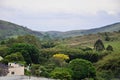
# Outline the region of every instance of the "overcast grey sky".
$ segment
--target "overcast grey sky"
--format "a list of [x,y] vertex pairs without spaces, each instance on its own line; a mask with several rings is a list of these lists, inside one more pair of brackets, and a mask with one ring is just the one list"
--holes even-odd
[[0,19],[3,20],[9,21],[17,24],[25,26],[33,30],[42,31],[47,31],[51,30],[62,31],[74,30],[87,29],[99,27],[110,24],[118,22],[120,22],[120,0],[0,0]]

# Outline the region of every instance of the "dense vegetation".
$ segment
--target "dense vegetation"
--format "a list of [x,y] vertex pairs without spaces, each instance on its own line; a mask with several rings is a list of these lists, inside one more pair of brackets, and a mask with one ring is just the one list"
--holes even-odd
[[[43,32],[42,34],[38,32],[31,31],[31,30],[15,24],[9,22],[1,21],[0,19],[0,76],[2,76],[6,75],[8,71],[8,67],[4,65],[10,62],[15,62],[25,66],[25,67],[29,67],[29,70],[25,68],[25,75],[32,76],[36,76],[41,77],[39,76],[45,77],[58,79],[63,80],[113,80],[120,79],[120,30],[119,23],[114,24],[106,26],[101,28],[82,31],[77,30],[79,31],[59,32]],[[80,34],[84,34],[84,36],[80,36]],[[89,34],[92,33],[92,32],[97,34]],[[99,33],[97,32],[102,32],[103,30],[103,33]],[[104,32],[107,31],[109,32]],[[110,32],[113,31],[115,32]]]
[[[48,77],[57,79],[66,80],[82,80],[80,79],[87,80],[85,79],[92,80],[109,80],[115,78],[120,78],[120,53],[119,51],[120,47],[119,43],[120,45],[119,39],[120,41],[120,33],[118,32],[111,32],[113,33],[101,33],[88,35],[84,36],[80,36],[76,37],[57,40],[53,40],[49,38],[48,37],[41,40],[31,35],[19,36],[15,38],[11,38],[3,40],[1,40],[0,47],[0,56],[4,59],[1,59],[1,63],[3,64],[7,64],[9,62],[16,62],[23,65],[27,67],[28,65],[30,68],[30,70],[25,70],[25,74],[27,75],[38,76]],[[106,37],[110,37],[109,38],[109,40],[107,39],[106,41]],[[2,72],[0,71],[0,73],[4,73]]]

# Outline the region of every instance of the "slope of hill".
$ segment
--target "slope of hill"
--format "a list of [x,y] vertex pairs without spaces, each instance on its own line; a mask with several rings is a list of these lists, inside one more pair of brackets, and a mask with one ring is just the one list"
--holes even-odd
[[87,33],[85,34],[92,34],[99,33],[100,31],[100,33],[104,32],[108,32],[119,31],[120,29],[120,22],[116,23],[104,26],[104,27],[97,28],[84,31]]
[[9,37],[13,37],[16,36],[29,34],[34,35],[38,37],[42,37],[48,35],[50,36],[48,37],[55,38],[65,38],[78,36],[90,34],[94,34],[104,32],[111,32],[120,30],[120,22],[113,24],[98,28],[86,30],[75,30],[63,32],[58,31],[54,31],[42,32],[32,31],[32,30],[22,26],[9,22],[1,20],[0,21],[0,39],[4,39]]
[[64,38],[69,37],[73,37],[82,35],[93,34],[105,32],[109,32],[118,31],[120,30],[120,22],[112,24],[102,27],[93,29],[85,30],[75,30],[64,32],[53,31],[47,32],[46,33],[53,37],[60,37]]
[[12,37],[20,35],[24,35],[28,34],[35,35],[39,37],[40,37],[43,35],[39,32],[33,31],[27,28],[13,23],[1,20],[0,21],[0,39],[6,39],[4,38]]
[[[119,46],[120,42],[120,32],[106,32],[104,33],[90,34],[82,36],[71,37],[61,40],[61,43],[60,41],[59,46],[67,46],[75,48],[75,47],[78,48],[82,46],[83,47],[88,47],[93,48],[95,42],[99,39],[101,39],[107,48],[108,45],[112,45],[115,51],[115,52],[119,52],[120,44]],[[105,40],[106,36],[107,33],[107,36],[111,39],[108,41]]]

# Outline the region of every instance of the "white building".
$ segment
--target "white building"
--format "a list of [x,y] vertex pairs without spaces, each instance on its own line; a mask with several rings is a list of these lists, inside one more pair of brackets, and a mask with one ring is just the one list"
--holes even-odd
[[24,66],[22,66],[16,63],[8,63],[8,67],[9,73],[8,72],[7,76],[16,75],[24,75]]

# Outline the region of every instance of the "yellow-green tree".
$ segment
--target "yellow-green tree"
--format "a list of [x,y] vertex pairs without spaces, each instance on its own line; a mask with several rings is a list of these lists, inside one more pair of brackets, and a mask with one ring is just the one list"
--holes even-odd
[[69,56],[64,54],[58,53],[59,54],[54,54],[53,56],[55,64],[57,64],[57,65],[62,67],[63,66],[67,63],[64,61],[69,60]]
[[55,58],[57,58],[63,60],[68,60],[69,58],[69,56],[64,54],[58,53],[60,54],[56,54],[52,56]]

